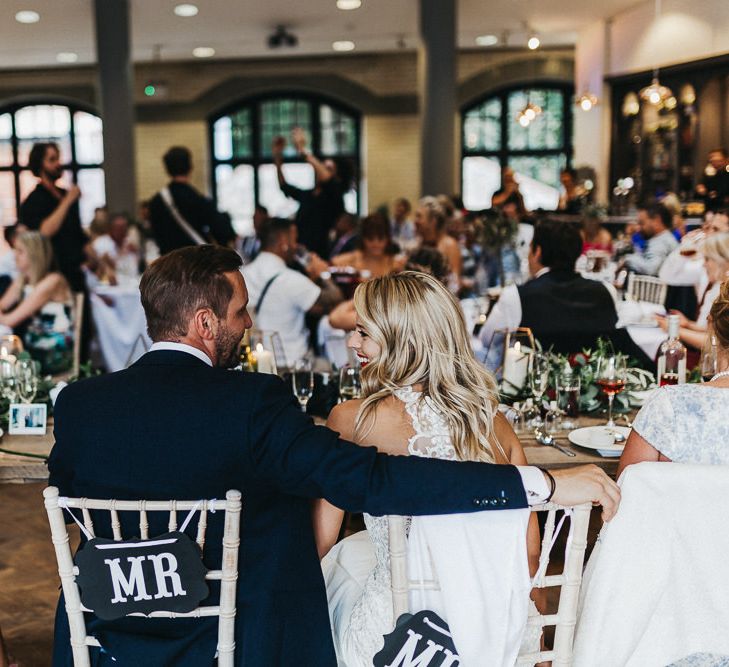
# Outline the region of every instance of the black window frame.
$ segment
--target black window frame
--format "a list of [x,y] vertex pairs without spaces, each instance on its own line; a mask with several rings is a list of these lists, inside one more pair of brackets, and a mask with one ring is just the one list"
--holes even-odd
[[[211,163],[210,176],[212,197],[218,206],[218,198],[216,172],[218,166],[229,165],[234,169],[241,165],[253,166],[254,206],[260,205],[259,166],[273,164],[272,158],[262,154],[260,142],[261,124],[261,105],[265,102],[285,100],[305,101],[308,105],[311,120],[310,149],[318,159],[341,158],[352,160],[354,167],[354,181],[352,185],[356,193],[357,215],[362,209],[360,181],[361,169],[361,134],[362,112],[338,100],[322,95],[296,90],[287,90],[244,97],[208,116],[208,140]],[[215,154],[214,126],[219,119],[242,111],[250,108],[251,136],[251,158],[242,158],[218,159]],[[323,104],[352,117],[355,122],[355,139],[354,154],[329,154],[321,152],[321,133],[320,108]],[[304,159],[297,156],[284,156],[284,163],[305,163]]]
[[101,119],[101,114],[91,106],[80,103],[50,98],[41,98],[14,102],[7,104],[0,104],[0,115],[11,113],[11,141],[13,161],[11,166],[0,166],[0,173],[12,172],[14,177],[14,183],[16,206],[16,219],[21,205],[20,192],[20,173],[29,170],[28,164],[20,165],[18,159],[19,139],[17,135],[15,114],[19,110],[27,107],[42,106],[58,106],[68,109],[70,116],[70,130],[69,135],[71,147],[71,161],[61,165],[64,172],[70,171],[72,175],[72,180],[74,184],[78,182],[78,172],[87,169],[104,169],[104,162],[96,163],[82,163],[77,160],[76,149],[76,133],[74,115],[78,111],[87,113]]

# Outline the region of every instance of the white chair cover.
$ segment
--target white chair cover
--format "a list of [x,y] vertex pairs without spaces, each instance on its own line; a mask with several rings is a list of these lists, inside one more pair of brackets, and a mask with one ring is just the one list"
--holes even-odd
[[729,655],[729,580],[724,573],[729,544],[725,503],[729,484],[729,467],[644,462],[627,468],[621,477],[622,499],[617,516],[604,527],[584,574],[575,643],[574,664],[595,667],[662,667],[698,651]]

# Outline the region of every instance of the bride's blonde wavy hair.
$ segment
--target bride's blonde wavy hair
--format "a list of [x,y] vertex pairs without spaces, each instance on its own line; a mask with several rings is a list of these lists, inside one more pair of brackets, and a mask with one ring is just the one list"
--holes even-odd
[[493,462],[495,457],[491,442],[494,417],[498,406],[497,388],[494,378],[474,358],[462,311],[457,301],[438,280],[425,273],[407,271],[370,280],[357,287],[354,296],[354,304],[361,324],[372,341],[379,345],[381,353],[361,370],[361,377],[364,400],[355,420],[355,438],[360,439],[372,428],[377,404],[398,389],[422,384],[422,400],[428,397],[446,421],[453,445],[460,460]]

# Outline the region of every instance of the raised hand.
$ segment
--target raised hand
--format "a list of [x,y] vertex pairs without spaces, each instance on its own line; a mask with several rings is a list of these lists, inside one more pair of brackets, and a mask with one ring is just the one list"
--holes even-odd
[[305,132],[302,128],[297,126],[298,127],[294,127],[291,134],[293,143],[296,149],[300,153],[304,153],[306,148],[307,142],[307,137]]
[[70,205],[80,198],[81,194],[79,187],[76,184],[72,184],[69,188],[65,196],[65,197]]

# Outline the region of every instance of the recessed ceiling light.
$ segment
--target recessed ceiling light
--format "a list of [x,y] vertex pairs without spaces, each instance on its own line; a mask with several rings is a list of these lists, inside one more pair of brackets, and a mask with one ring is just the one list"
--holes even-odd
[[490,34],[485,35],[481,35],[476,37],[475,41],[478,45],[483,46],[491,46],[497,44],[499,40],[497,36]]
[[338,51],[351,51],[355,49],[355,42],[348,40],[342,40],[340,41],[336,41],[332,43],[333,50]]
[[15,15],[15,20],[20,23],[27,24],[37,23],[40,19],[40,16],[38,12],[31,10],[24,10],[18,11]]
[[215,49],[211,47],[195,47],[192,52],[193,56],[199,58],[209,58],[215,55]]
[[56,61],[60,63],[74,63],[78,61],[78,54],[74,52],[59,52],[56,57]]
[[336,4],[338,9],[343,10],[354,10],[360,8],[362,3],[361,0],[337,0]]
[[527,43],[528,48],[531,50],[536,50],[540,45],[540,40],[536,35],[532,35],[529,39]]
[[192,17],[197,15],[199,10],[197,6],[193,4],[183,3],[185,4],[179,4],[174,7],[174,12],[176,16],[183,17]]

